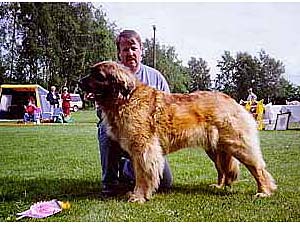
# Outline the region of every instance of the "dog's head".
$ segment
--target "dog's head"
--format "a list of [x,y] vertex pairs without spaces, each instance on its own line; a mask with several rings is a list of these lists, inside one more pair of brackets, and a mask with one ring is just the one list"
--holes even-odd
[[105,61],[96,64],[91,67],[90,74],[80,80],[80,86],[84,91],[92,93],[96,96],[107,96],[112,97],[127,98],[136,86],[136,79],[134,75],[127,69],[123,66],[115,62],[109,61]]

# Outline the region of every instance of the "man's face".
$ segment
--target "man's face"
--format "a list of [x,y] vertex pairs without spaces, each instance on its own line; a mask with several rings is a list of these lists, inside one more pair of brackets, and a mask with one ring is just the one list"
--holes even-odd
[[126,39],[128,38],[121,38],[119,46],[119,57],[121,62],[124,66],[128,67],[132,70],[136,70],[138,67],[141,61],[142,50],[140,45],[138,41],[134,38]]

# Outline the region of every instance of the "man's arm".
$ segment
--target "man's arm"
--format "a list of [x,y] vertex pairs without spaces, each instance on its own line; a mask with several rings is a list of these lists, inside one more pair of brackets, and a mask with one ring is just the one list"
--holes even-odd
[[160,74],[161,76],[161,89],[160,90],[170,93],[170,89],[168,84],[165,78],[162,74]]

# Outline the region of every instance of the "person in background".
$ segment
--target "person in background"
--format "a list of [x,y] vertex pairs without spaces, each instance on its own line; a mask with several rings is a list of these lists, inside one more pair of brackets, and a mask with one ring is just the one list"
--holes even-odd
[[67,87],[63,87],[63,92],[61,96],[62,102],[62,107],[63,113],[65,118],[69,118],[70,116],[70,103],[71,99],[70,94]]
[[[105,196],[113,196],[119,194],[120,192],[124,192],[124,189],[133,187],[135,180],[134,171],[128,154],[121,148],[119,144],[108,137],[106,131],[106,126],[101,121],[101,109],[97,106],[97,114],[100,119],[98,126],[98,136],[100,155],[102,170],[102,194]],[[163,75],[158,71],[141,63],[142,57],[142,44],[141,39],[138,33],[132,30],[123,30],[116,39],[118,58],[121,64],[129,68],[132,73],[135,74],[138,79],[144,83],[152,87],[162,91],[170,92],[168,84]],[[162,177],[160,183],[159,189],[166,190],[170,188],[172,184],[172,175],[166,158]]]
[[30,97],[28,101],[28,104],[25,106],[24,107],[25,111],[23,119],[25,123],[30,122],[36,122],[36,116],[37,106],[36,108],[34,97]]
[[59,108],[59,98],[60,100],[58,93],[56,92],[56,88],[55,86],[51,86],[51,88],[46,97],[46,100],[49,101],[50,105],[51,118],[53,121],[53,118],[55,111],[56,108]]
[[249,88],[248,90],[248,94],[247,101],[251,101],[252,103],[256,103],[257,97],[253,92],[252,88]]
[[257,103],[257,97],[253,92],[252,88],[249,88],[248,90],[248,94],[246,106],[246,109],[252,113],[253,114],[257,113],[256,112],[257,106],[258,101]]

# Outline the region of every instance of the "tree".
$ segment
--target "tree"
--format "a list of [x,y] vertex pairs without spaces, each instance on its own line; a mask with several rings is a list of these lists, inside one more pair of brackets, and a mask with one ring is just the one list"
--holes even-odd
[[8,69],[6,61],[4,58],[5,53],[4,55],[3,51],[5,51],[5,47],[4,45],[6,38],[7,35],[6,30],[6,24],[2,21],[5,21],[5,19],[7,7],[6,3],[0,2],[0,40],[1,45],[0,48],[0,83],[4,83],[6,79],[5,78],[5,74]]
[[236,61],[231,55],[230,51],[226,51],[225,50],[224,55],[221,56],[222,60],[218,61],[217,67],[219,68],[220,72],[221,73],[217,73],[215,81],[215,89],[219,91],[221,91],[228,94],[233,97],[235,96],[236,98],[236,86],[234,80],[235,79]]
[[10,82],[15,79],[15,71],[16,63],[19,57],[18,50],[20,48],[20,44],[19,40],[20,38],[20,34],[19,30],[21,26],[19,22],[18,17],[20,13],[20,5],[17,1],[13,3],[1,3],[1,9],[0,13],[1,15],[0,19],[1,29],[1,47],[0,45],[1,52],[1,56],[4,62],[8,67],[4,75],[6,80]]
[[[90,50],[97,53],[94,60],[98,61],[101,61],[110,59],[111,60],[116,60],[117,52],[117,51],[115,43],[116,31],[116,26],[113,22],[113,24],[109,23],[106,19],[106,14],[98,8],[95,12],[95,18],[93,26],[94,44],[94,48]],[[96,51],[92,50],[96,48]]]
[[279,90],[281,85],[282,88],[283,86],[279,83],[281,83],[281,79],[283,74],[284,74],[285,70],[283,63],[279,60],[277,60],[271,57],[263,50],[261,50],[259,54],[260,69],[259,76],[259,81],[260,81],[257,85],[258,87],[261,91],[260,96],[266,100],[271,101],[280,96]]
[[210,70],[207,65],[207,64],[208,63],[201,58],[197,59],[193,57],[188,61],[188,69],[187,67],[188,74],[190,78],[189,91],[192,92],[198,90],[209,90],[211,87],[211,81],[209,72]]
[[[1,3],[0,17],[1,27],[1,44],[2,66],[6,71],[4,77],[11,78],[9,82],[28,83],[38,83],[49,88],[49,86],[54,85],[61,87],[67,85],[71,91],[75,89],[78,79],[86,73],[86,69],[93,63],[98,61],[110,59],[115,59],[116,51],[114,45],[114,26],[107,21],[103,12],[99,9],[95,9],[91,3],[64,3],[32,2],[22,3]],[[10,64],[10,70],[5,66]]]
[[[174,47],[170,46],[160,46],[159,42],[156,42],[156,67],[166,78],[169,84],[172,93],[173,92],[184,93],[188,92],[188,82],[189,82],[187,73],[186,69],[182,65],[182,61],[178,60],[176,52]],[[153,67],[153,40],[146,39],[143,44],[144,48],[144,57],[142,61],[145,64]]]
[[236,88],[236,92],[234,96],[235,96],[237,100],[242,99],[246,99],[248,95],[248,89],[251,88],[253,89],[254,93],[256,93],[259,99],[261,98],[259,89],[258,86],[259,81],[258,76],[260,69],[260,64],[258,60],[257,59],[246,52],[238,52],[236,56],[235,63],[234,77],[234,81]]
[[282,76],[279,80],[278,88],[278,92],[273,96],[273,103],[280,104],[286,104],[286,101],[300,100],[300,94],[299,96],[300,90],[300,86],[297,87],[295,86],[284,78]]
[[228,94],[237,100],[244,99],[247,97],[247,90],[252,87],[259,99],[263,99],[267,102],[279,95],[280,80],[284,72],[284,67],[281,61],[275,59],[266,54],[263,49],[259,54],[259,58],[252,56],[245,52],[245,53],[240,52],[236,54],[235,58],[230,55],[230,52],[226,51],[224,55],[222,56],[222,60],[218,61],[217,67],[219,67],[220,71],[217,75],[215,88]]

